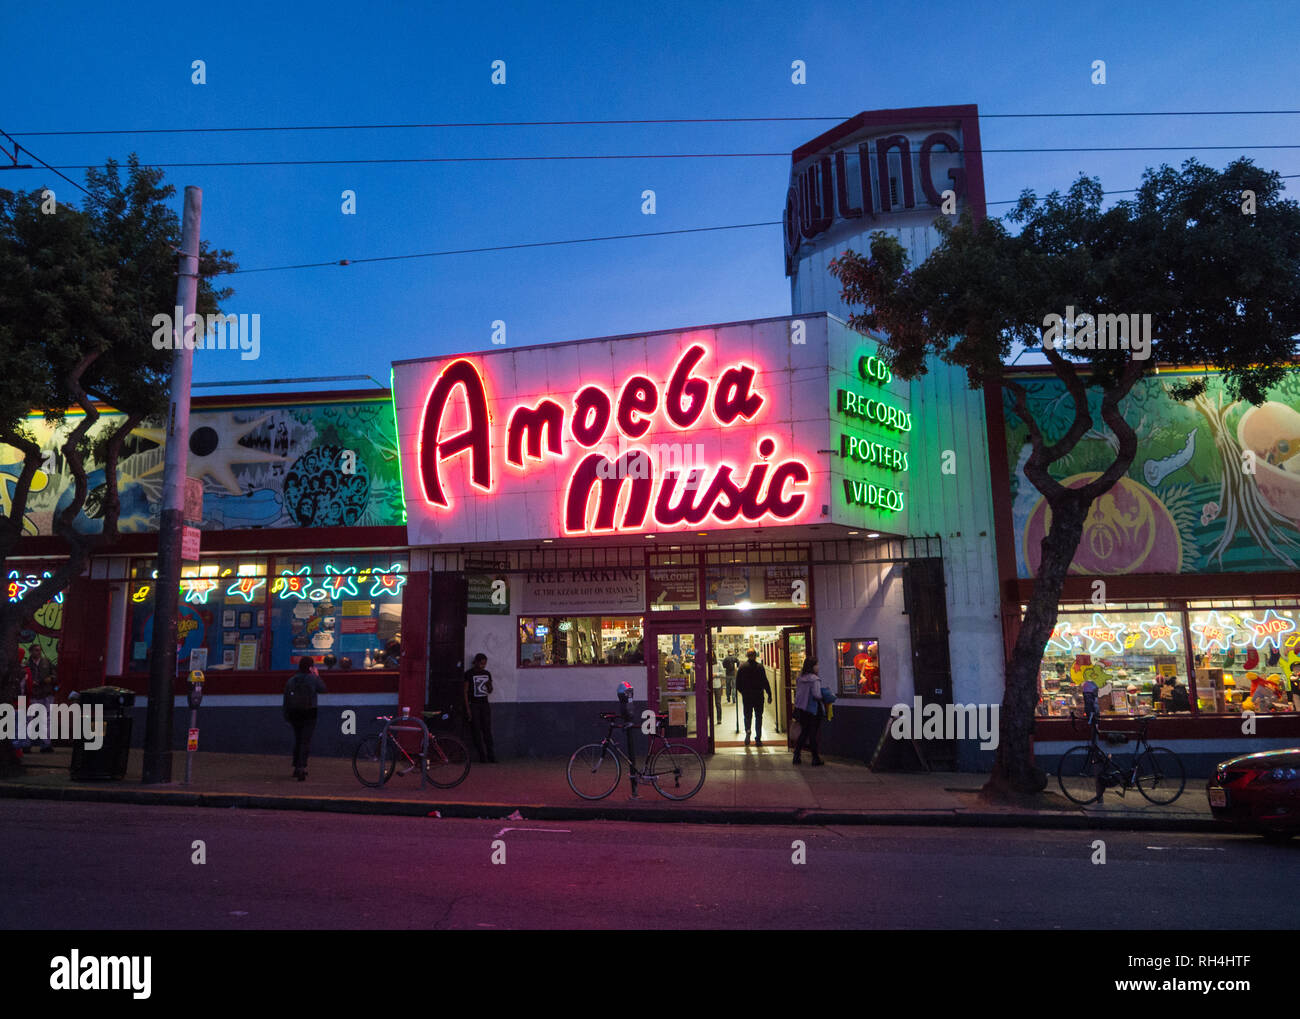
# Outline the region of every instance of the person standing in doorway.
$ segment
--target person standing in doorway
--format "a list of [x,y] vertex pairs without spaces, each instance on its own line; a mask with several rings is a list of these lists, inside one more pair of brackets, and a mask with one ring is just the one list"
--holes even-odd
[[765,693],[769,704],[772,702],[772,691],[764,666],[759,662],[756,650],[748,650],[746,663],[739,668],[736,680],[736,690],[742,699],[745,724],[745,746],[750,746],[751,717],[754,723],[755,746],[762,747],[761,733],[763,713],[763,698]]
[[475,747],[482,763],[496,763],[491,725],[491,717],[489,695],[494,691],[491,673],[486,669],[487,657],[480,653],[473,660],[472,667],[465,673],[465,706]]
[[283,697],[283,712],[285,720],[291,724],[294,732],[293,767],[294,777],[300,781],[306,781],[309,750],[317,719],[318,709],[318,694],[328,692],[315,667],[314,660],[309,656],[304,656],[299,659],[298,669],[287,682]]
[[739,661],[736,656],[734,648],[729,650],[722,663],[724,669],[725,679],[726,703],[732,703],[736,698],[736,678]]
[[53,727],[50,711],[57,688],[52,664],[43,655],[41,645],[34,641],[30,646],[28,661],[32,694],[32,703],[38,702],[45,705],[47,720],[40,750],[41,753],[53,753],[51,734]]
[[802,729],[795,746],[792,763],[796,765],[801,764],[801,752],[806,745],[811,751],[813,767],[825,765],[819,754],[819,731],[823,715],[821,681],[817,673],[817,659],[806,658],[796,684],[795,699],[795,709]]

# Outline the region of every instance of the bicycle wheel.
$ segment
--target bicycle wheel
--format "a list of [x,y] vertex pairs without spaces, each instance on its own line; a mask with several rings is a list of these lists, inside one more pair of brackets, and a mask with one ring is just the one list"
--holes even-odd
[[470,761],[467,750],[463,743],[454,737],[441,734],[430,734],[424,764],[426,778],[430,784],[443,789],[453,788],[465,780],[470,770]]
[[1101,800],[1103,788],[1100,782],[1103,764],[1092,747],[1086,746],[1076,746],[1067,751],[1062,757],[1058,767],[1058,782],[1063,793],[1070,801],[1083,805]]
[[1150,748],[1139,758],[1136,782],[1139,792],[1153,804],[1166,805],[1175,801],[1185,789],[1185,769],[1177,754],[1165,748]]
[[575,795],[588,800],[599,800],[611,794],[617,786],[621,776],[621,763],[618,755],[601,744],[589,744],[578,749],[571,757],[567,767],[568,782]]
[[395,766],[395,761],[391,752],[385,757],[382,775],[380,769],[380,736],[374,735],[362,740],[355,750],[352,763],[355,775],[362,784],[369,787],[379,787],[391,777]]
[[696,794],[703,785],[705,778],[705,762],[699,753],[689,746],[678,744],[665,744],[651,756],[647,769],[647,775],[656,778],[655,787],[661,795],[674,800],[685,800]]

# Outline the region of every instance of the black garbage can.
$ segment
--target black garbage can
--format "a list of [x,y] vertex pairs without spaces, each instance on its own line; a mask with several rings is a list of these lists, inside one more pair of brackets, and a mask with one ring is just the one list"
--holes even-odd
[[71,766],[71,779],[77,780],[122,779],[126,775],[133,720],[127,712],[134,705],[136,694],[132,691],[121,687],[101,686],[70,695],[70,702],[92,707],[102,704],[103,716],[102,744],[96,749],[86,749],[85,740],[74,742]]

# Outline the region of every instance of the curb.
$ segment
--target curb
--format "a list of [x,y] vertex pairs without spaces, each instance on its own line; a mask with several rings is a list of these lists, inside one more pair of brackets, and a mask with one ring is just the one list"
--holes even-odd
[[473,802],[402,801],[363,797],[299,796],[82,786],[57,788],[0,782],[0,798],[193,807],[254,809],[422,817],[438,812],[443,818],[504,819],[516,811],[527,820],[600,820],[745,825],[849,825],[1014,828],[1049,830],[1136,830],[1170,832],[1230,832],[1234,829],[1209,818],[1049,812],[988,812],[945,810],[889,811],[781,808],[671,807],[657,804],[588,806]]

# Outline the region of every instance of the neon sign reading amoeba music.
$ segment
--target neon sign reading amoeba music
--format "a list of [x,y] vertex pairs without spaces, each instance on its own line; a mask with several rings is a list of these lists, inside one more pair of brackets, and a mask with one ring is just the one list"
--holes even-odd
[[[491,451],[503,448],[507,466],[526,473],[532,461],[565,460],[564,434],[589,451],[600,444],[611,424],[629,441],[642,439],[660,413],[677,431],[711,424],[702,420],[707,412],[718,427],[752,421],[768,401],[752,387],[758,370],[744,362],[724,367],[710,380],[694,374],[709,350],[696,343],[679,355],[662,394],[655,380],[639,374],[626,379],[616,393],[592,384],[581,389],[564,404],[548,397],[531,406],[521,404],[503,416],[506,423],[504,442],[494,441],[485,385],[478,368],[470,360],[456,359],[443,369],[429,392],[420,429],[417,462],[424,499],[432,507],[449,508],[440,467],[447,460],[469,453],[471,486],[486,494],[497,490]],[[738,466],[721,462],[713,466],[653,472],[647,451],[633,447],[611,460],[603,451],[590,452],[573,467],[564,495],[564,531],[569,534],[642,528],[648,516],[660,527],[695,526],[711,519],[725,523],[741,518],[748,522],[796,518],[807,502],[807,493],[798,490],[812,480],[809,468],[796,458],[771,463],[778,446],[770,435],[755,443],[757,457],[740,478]],[[443,420],[456,389],[463,389],[466,429],[447,438],[441,435]],[[588,512],[593,493],[597,495],[594,521]]]

